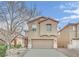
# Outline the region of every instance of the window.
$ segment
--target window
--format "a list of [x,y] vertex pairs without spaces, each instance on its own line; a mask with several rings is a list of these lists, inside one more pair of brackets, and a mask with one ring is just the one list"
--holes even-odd
[[36,27],[37,27],[34,23],[32,26],[32,30],[33,32],[36,31]]
[[52,25],[50,24],[46,24],[47,31],[51,31],[52,29]]

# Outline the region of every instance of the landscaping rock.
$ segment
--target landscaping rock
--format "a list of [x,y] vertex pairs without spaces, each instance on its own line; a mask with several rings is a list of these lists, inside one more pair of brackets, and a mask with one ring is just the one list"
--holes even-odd
[[27,51],[29,49],[23,48],[18,48],[20,49],[15,48],[13,49],[7,50],[6,53],[6,57],[20,57],[24,55]]

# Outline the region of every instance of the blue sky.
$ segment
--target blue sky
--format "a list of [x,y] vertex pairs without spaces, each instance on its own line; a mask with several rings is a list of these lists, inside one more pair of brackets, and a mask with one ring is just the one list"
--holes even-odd
[[54,18],[59,21],[58,27],[62,28],[69,23],[72,23],[79,22],[79,3],[77,0],[76,2],[70,1],[46,1],[48,2],[44,1],[29,1],[25,3],[29,6],[29,7],[33,5],[36,5],[37,9],[41,12],[41,16],[46,16],[52,18]]

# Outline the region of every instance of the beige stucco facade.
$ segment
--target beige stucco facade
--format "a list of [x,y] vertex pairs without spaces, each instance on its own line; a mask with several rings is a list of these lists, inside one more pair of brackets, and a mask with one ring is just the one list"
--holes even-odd
[[[28,32],[28,48],[35,48],[33,47],[39,48],[57,48],[57,24],[58,22],[53,19],[52,19],[45,17],[39,17],[30,22],[28,22],[29,31]],[[46,28],[46,24],[51,24],[52,26],[52,30],[51,31],[47,31]],[[35,24],[36,26],[36,30],[34,33],[32,30],[32,25]],[[36,42],[38,43],[33,43]],[[46,41],[47,40],[49,41]],[[51,41],[52,41],[52,42],[51,43]],[[35,45],[36,45],[36,46],[35,47]],[[51,47],[50,46],[51,44]],[[49,47],[47,47],[47,46],[48,46]]]
[[[73,42],[73,40],[78,40],[79,37],[79,24],[77,23],[76,24],[70,24],[66,26],[57,33],[61,33],[58,36],[57,44],[59,48],[73,48],[73,43],[72,42]],[[77,29],[76,29],[76,26],[77,26]],[[76,30],[77,30],[77,33]],[[76,36],[78,36],[76,37]],[[77,39],[76,39],[77,38]]]

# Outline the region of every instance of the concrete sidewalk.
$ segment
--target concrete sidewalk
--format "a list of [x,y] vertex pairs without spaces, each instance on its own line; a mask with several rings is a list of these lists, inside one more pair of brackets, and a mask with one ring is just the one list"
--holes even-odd
[[61,52],[67,56],[70,57],[79,57],[79,50],[73,49],[69,49],[63,48],[60,48],[56,49],[56,50]]

